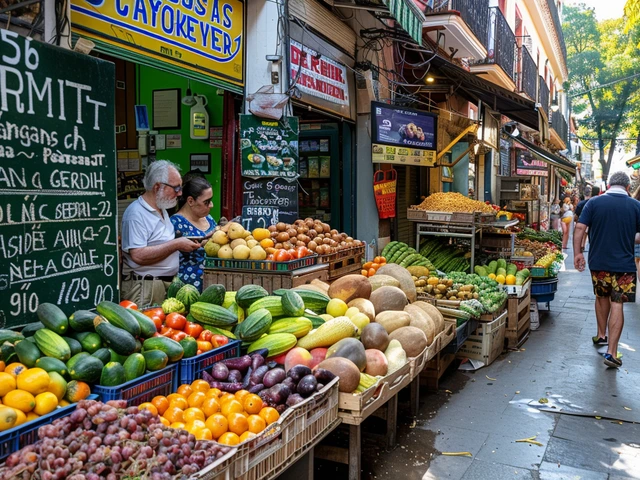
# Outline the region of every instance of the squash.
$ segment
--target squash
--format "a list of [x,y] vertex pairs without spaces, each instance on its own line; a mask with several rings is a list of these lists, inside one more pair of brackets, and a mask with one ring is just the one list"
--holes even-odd
[[[110,324],[109,322],[99,317],[97,317],[94,322],[95,329],[104,342],[106,346],[112,349],[117,353],[123,355],[131,355],[136,349],[136,339],[127,331]],[[136,323],[139,330],[139,325]],[[133,321],[136,320],[132,317]]]
[[69,327],[69,323],[67,317],[58,306],[47,302],[39,304],[36,313],[39,319],[44,325],[47,328],[60,335],[64,335],[67,331]]
[[361,313],[365,314],[369,318],[370,322],[374,322],[376,314],[374,305],[370,300],[361,298],[357,298],[348,302],[348,307],[356,307]]
[[35,366],[36,361],[43,355],[35,344],[27,340],[23,340],[16,343],[14,347],[19,360],[21,363],[30,368]]
[[305,304],[303,300],[299,294],[292,290],[286,290],[281,297],[282,307],[283,311],[286,316],[291,316],[295,317],[303,314],[305,310]]
[[26,391],[17,389],[9,392],[2,398],[3,404],[8,407],[15,408],[25,413],[29,412],[35,408],[35,397],[30,393]]
[[405,309],[411,316],[410,326],[418,328],[423,331],[427,339],[427,345],[431,345],[436,335],[436,330],[435,323],[428,314],[425,313],[420,307],[413,305],[407,305]]
[[153,336],[157,331],[156,325],[151,318],[138,311],[134,310],[130,310],[130,312],[139,324],[140,328],[140,336],[143,338],[149,338]]
[[242,308],[245,309],[249,308],[254,302],[269,295],[269,294],[263,287],[255,285],[243,285],[237,292],[235,298],[236,303]]
[[389,310],[402,311],[407,304],[407,298],[404,292],[397,287],[385,286],[374,291],[371,295],[370,300],[374,307],[376,315]]
[[226,290],[224,285],[218,284],[214,284],[209,286],[204,290],[200,296],[198,301],[211,304],[223,306],[226,296]]
[[217,327],[230,327],[238,323],[238,317],[224,307],[217,305],[201,302],[197,302],[191,305],[190,314],[200,323]]
[[146,363],[145,359],[143,355],[139,353],[134,353],[128,357],[123,366],[125,374],[126,381],[130,381],[134,380],[138,378],[144,374],[146,369]]
[[240,324],[238,326],[235,332],[239,339],[246,342],[252,342],[258,340],[262,335],[268,331],[272,323],[272,315],[270,311],[264,308],[260,308],[252,313]]
[[416,327],[409,326],[407,327],[403,327],[393,331],[390,335],[390,340],[398,340],[402,346],[408,357],[416,357],[428,346],[427,337],[423,331]]
[[73,331],[78,332],[93,331],[94,327],[93,323],[97,313],[87,310],[78,310],[72,314],[69,318],[69,325]]
[[441,312],[433,305],[427,302],[422,301],[418,301],[411,304],[417,306],[427,313],[434,322],[435,326],[435,334],[436,336],[444,330],[445,326],[444,318]]
[[16,381],[17,389],[26,391],[34,395],[37,395],[46,391],[49,385],[50,379],[48,372],[40,368],[31,368],[22,372],[17,376]]
[[169,361],[176,362],[183,358],[184,351],[180,343],[172,339],[165,337],[159,336],[157,337],[153,337],[145,340],[142,348],[143,352],[151,350],[162,350],[168,357]]
[[[405,294],[410,303],[415,302],[417,298],[417,293],[415,284],[410,273],[404,268],[395,264],[387,264],[380,267],[377,271],[374,277],[380,274],[383,275],[388,275],[400,282],[400,288]],[[377,308],[375,312],[378,312]]]
[[38,349],[45,355],[63,361],[67,361],[71,356],[71,351],[69,346],[61,336],[54,332],[46,328],[35,332],[34,337]]
[[392,286],[400,288],[400,282],[392,276],[377,273],[367,279],[370,283],[372,288],[372,292],[384,286]]
[[87,383],[80,381],[73,380],[67,383],[67,390],[64,399],[70,403],[76,403],[88,397],[91,393],[89,386]]
[[100,385],[107,387],[114,387],[122,384],[126,382],[124,366],[117,362],[108,362],[103,368],[101,373],[100,380]]
[[83,381],[89,383],[95,383],[99,381],[104,365],[100,359],[91,355],[80,357],[80,359],[69,370],[69,374],[72,380]]
[[160,370],[166,367],[168,363],[169,359],[166,353],[160,350],[149,350],[147,351],[143,351],[142,354],[145,359],[146,368],[150,371],[155,371]]
[[[97,312],[102,316],[108,320],[111,324],[128,332],[135,337],[140,336],[141,332],[139,323],[133,315],[130,309],[127,309],[113,302],[107,301],[101,301],[96,307]],[[96,322],[94,318],[94,329]]]
[[64,362],[54,358],[48,357],[40,357],[36,362],[35,366],[44,370],[50,373],[55,372],[62,376],[66,376],[68,373],[68,369]]
[[0,406],[0,432],[8,430],[16,426],[18,415],[17,411],[10,407],[4,406]]
[[380,313],[376,316],[375,323],[382,325],[387,332],[389,334],[399,328],[405,327],[410,325],[411,319],[410,314],[404,311],[394,311],[391,310]]
[[372,292],[371,284],[365,276],[357,274],[359,275],[347,275],[339,278],[330,285],[328,292],[328,296],[331,298],[338,298],[347,303],[357,298],[369,299]]

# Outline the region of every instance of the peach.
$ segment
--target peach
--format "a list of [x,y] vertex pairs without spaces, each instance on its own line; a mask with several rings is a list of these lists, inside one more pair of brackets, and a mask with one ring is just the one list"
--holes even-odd
[[303,348],[299,347],[295,347],[290,350],[287,354],[284,363],[285,371],[289,371],[293,367],[297,365],[304,365],[311,368],[312,357],[309,351]]
[[310,367],[312,369],[321,362],[325,360],[328,348],[315,348],[310,351],[310,353],[312,357],[312,359]]

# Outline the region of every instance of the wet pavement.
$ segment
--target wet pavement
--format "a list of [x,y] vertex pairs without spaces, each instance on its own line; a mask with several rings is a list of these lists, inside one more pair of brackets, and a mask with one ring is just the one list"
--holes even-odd
[[[574,270],[571,256],[566,262],[566,271],[560,272],[558,290],[548,312],[541,304],[539,329],[532,332],[520,350],[501,355],[493,364],[473,372],[453,371],[445,375],[437,392],[421,391],[420,413],[414,422],[400,403],[397,447],[389,452],[369,433],[383,432],[384,424],[373,419],[364,424],[362,479],[398,478],[422,480],[529,479],[552,480],[617,480],[640,477],[640,353],[640,304],[626,304],[625,323],[619,350],[623,353],[623,368],[607,369],[591,338],[597,331],[589,273]],[[316,468],[317,479],[334,472],[335,478],[346,478],[343,468],[333,464],[318,464]],[[469,452],[470,456],[446,456],[443,452]],[[533,437],[542,445],[515,441]]]

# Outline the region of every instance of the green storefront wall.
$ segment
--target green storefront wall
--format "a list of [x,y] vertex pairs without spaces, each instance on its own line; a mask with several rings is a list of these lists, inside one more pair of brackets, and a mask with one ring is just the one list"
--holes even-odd
[[[221,177],[221,162],[222,148],[210,148],[209,140],[195,140],[190,138],[190,107],[181,104],[181,128],[176,130],[159,130],[160,135],[181,134],[182,142],[182,147],[177,149],[167,149],[156,152],[156,158],[168,160],[173,162],[180,166],[182,173],[190,171],[190,155],[206,153],[211,154],[211,173],[204,176],[212,184],[214,205],[211,211],[211,215],[217,222],[220,218],[221,204]],[[179,75],[143,65],[137,65],[137,104],[147,105],[150,124],[153,118],[153,107],[152,96],[154,90],[170,89],[179,88],[181,97],[185,95],[188,87],[188,79]],[[191,80],[190,85],[192,93],[205,96],[208,101],[207,109],[209,116],[209,127],[222,126],[223,110],[223,96],[218,94],[218,87],[197,81]]]

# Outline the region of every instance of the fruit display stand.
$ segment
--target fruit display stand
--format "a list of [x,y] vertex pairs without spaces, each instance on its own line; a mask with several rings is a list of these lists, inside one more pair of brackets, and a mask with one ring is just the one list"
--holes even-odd
[[471,334],[455,355],[459,358],[467,358],[482,361],[487,366],[491,364],[504,350],[505,331],[508,312],[504,311],[499,317],[490,322],[481,322],[475,332]]
[[342,423],[349,426],[349,449],[322,445],[317,449],[316,456],[319,458],[349,465],[349,480],[359,480],[361,467],[361,424],[369,417],[375,414],[377,416],[382,414],[379,410],[386,406],[386,412],[384,416],[387,424],[386,441],[388,449],[395,446],[396,438],[398,393],[404,388],[409,385],[412,379],[410,363],[408,361],[403,367],[381,379],[377,384],[359,394],[339,393],[339,408],[338,415]]
[[227,268],[212,268],[205,265],[203,280],[205,288],[211,285],[218,284],[224,285],[227,290],[236,290],[245,285],[257,285],[261,286],[271,293],[274,291],[282,288],[287,289],[310,283],[312,280],[328,281],[329,277],[329,264],[319,264],[291,270],[242,270]]
[[358,273],[361,269],[362,262],[365,252],[365,247],[363,245],[345,249],[326,255],[319,256],[318,263],[327,264],[329,265],[328,278],[329,281],[334,280],[348,274]]
[[92,392],[97,395],[101,401],[106,402],[112,400],[126,400],[128,406],[136,406],[145,402],[149,402],[156,396],[161,395],[166,396],[178,389],[179,363],[173,363],[160,370],[147,373],[133,380],[114,387],[109,387],[98,385],[92,386]]
[[[72,404],[65,407],[59,407],[50,413],[7,430],[0,433],[0,463],[5,461],[10,454],[17,451],[22,448],[35,442],[38,438],[38,429],[44,425],[48,425],[57,419],[71,414],[76,410],[77,404]],[[92,393],[87,399],[97,400],[98,396]]]
[[190,383],[197,379],[202,378],[202,372],[210,368],[216,363],[228,358],[239,357],[240,351],[241,341],[235,340],[230,340],[228,344],[214,349],[191,358],[182,359],[179,363],[179,384]]
[[416,250],[420,250],[421,237],[425,236],[429,236],[466,239],[470,240],[470,251],[471,255],[470,260],[472,272],[475,265],[475,254],[477,237],[482,242],[482,225],[473,223],[442,223],[430,222],[428,223],[416,223]]
[[512,349],[519,348],[526,340],[530,333],[530,307],[532,290],[531,285],[533,285],[531,280],[525,283],[525,287],[520,294],[522,296],[514,295],[508,297],[507,304],[507,310],[508,314],[506,326],[505,337],[507,340],[507,347]]

